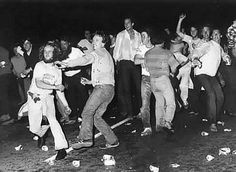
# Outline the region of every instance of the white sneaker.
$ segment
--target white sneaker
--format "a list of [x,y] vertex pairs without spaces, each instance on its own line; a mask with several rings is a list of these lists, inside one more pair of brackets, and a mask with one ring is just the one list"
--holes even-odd
[[149,127],[145,128],[141,133],[141,136],[147,136],[152,134],[152,129]]

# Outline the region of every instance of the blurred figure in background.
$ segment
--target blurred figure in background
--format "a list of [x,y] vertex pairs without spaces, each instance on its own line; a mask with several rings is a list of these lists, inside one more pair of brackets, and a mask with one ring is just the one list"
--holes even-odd
[[1,126],[4,122],[13,121],[14,121],[14,119],[10,117],[10,112],[9,105],[10,107],[9,100],[10,102],[9,92],[11,76],[12,73],[11,68],[11,63],[9,59],[9,51],[3,47],[1,45],[0,47],[0,120]]
[[20,102],[17,104],[22,104],[26,102],[27,98],[27,96],[24,85],[24,77],[23,72],[24,72],[26,68],[26,64],[25,60],[23,56],[23,51],[22,51],[20,46],[16,45],[13,49],[15,55],[11,58],[11,62],[13,66],[13,68],[12,70],[14,75],[16,76],[18,87],[20,98]]

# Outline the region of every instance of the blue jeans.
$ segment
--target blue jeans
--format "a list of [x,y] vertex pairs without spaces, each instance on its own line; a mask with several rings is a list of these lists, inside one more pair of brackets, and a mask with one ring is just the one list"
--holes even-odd
[[105,138],[107,143],[111,144],[115,143],[118,139],[114,133],[109,125],[103,120],[102,116],[106,110],[106,109],[108,105],[112,100],[114,96],[114,86],[110,85],[98,85],[94,87],[93,91],[88,99],[81,115],[82,117],[82,122],[81,129],[79,135],[79,139],[82,140],[92,140],[93,138],[93,125],[103,134]]
[[156,78],[151,78],[151,88],[156,100],[155,114],[156,116],[156,126],[163,126],[165,122],[169,122],[171,123],[174,117],[176,106],[175,102],[175,98],[173,88],[171,84],[170,80],[168,76],[163,75],[163,76]]
[[144,128],[151,127],[150,120],[150,99],[152,91],[151,90],[150,76],[146,76],[144,75],[142,76],[141,87],[141,93],[142,103],[142,107],[140,109],[141,117],[143,124],[143,126]]

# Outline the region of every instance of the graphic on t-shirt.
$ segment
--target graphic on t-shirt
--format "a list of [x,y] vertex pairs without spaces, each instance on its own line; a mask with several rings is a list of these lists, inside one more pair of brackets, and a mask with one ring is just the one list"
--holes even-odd
[[54,85],[56,81],[55,77],[56,78],[54,75],[53,75],[46,73],[48,74],[44,74],[43,77],[43,82],[48,83],[46,84]]

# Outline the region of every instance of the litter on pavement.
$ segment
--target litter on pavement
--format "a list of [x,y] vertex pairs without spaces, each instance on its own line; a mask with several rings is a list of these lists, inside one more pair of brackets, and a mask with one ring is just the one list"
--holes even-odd
[[227,155],[231,152],[230,148],[226,147],[224,148],[220,148],[219,151],[219,155]]
[[80,161],[78,160],[74,160],[72,163],[73,166],[76,167],[80,167]]
[[207,161],[212,161],[214,158],[215,157],[211,155],[207,155],[206,157]]
[[229,129],[225,128],[224,131],[225,132],[231,132],[232,130],[233,129]]
[[178,168],[180,165],[176,163],[174,163],[170,165],[172,168]]
[[110,155],[103,155],[103,159],[100,160],[103,161],[104,165],[107,166],[115,166],[116,162],[114,156]]
[[44,151],[48,151],[48,146],[44,145],[44,147],[43,145],[41,149]]
[[150,165],[149,168],[151,172],[159,172],[159,167],[157,167]]
[[23,147],[24,146],[20,145],[14,148],[16,149],[14,150],[19,151],[23,149]]
[[202,131],[201,134],[201,136],[208,136],[210,134],[204,131]]

